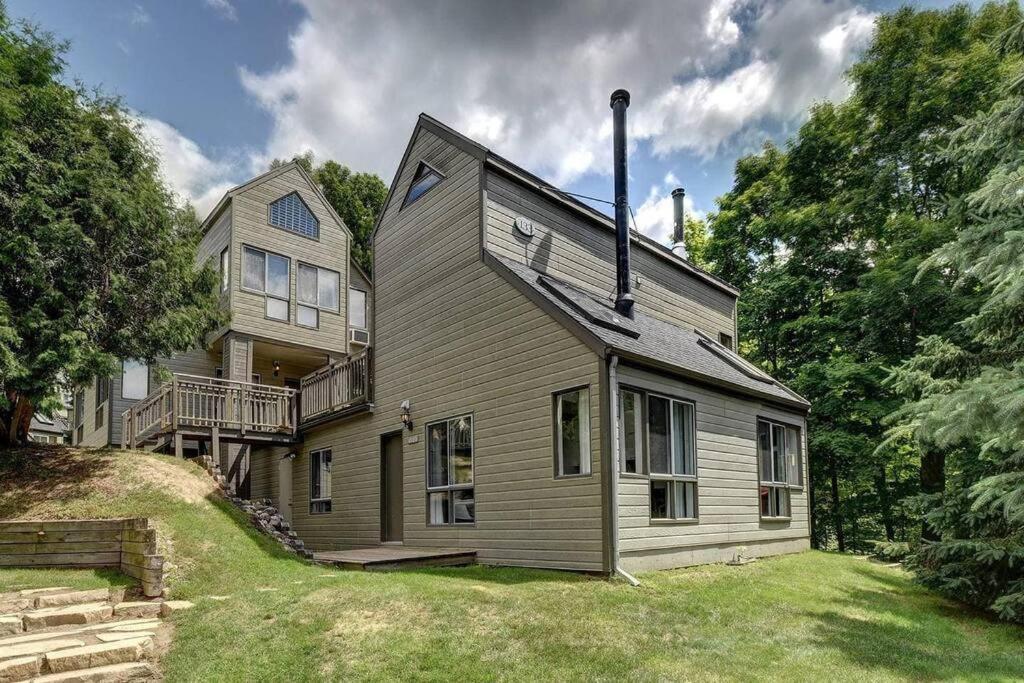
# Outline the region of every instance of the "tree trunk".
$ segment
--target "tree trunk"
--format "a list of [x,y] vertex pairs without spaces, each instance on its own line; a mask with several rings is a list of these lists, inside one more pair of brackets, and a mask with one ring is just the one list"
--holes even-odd
[[22,446],[28,443],[28,436],[32,418],[34,414],[34,405],[19,392],[8,392],[7,397],[11,408],[0,409],[0,448],[10,448]]
[[895,536],[892,517],[891,503],[888,488],[887,478],[884,464],[880,463],[876,483],[880,504],[880,510],[885,531],[887,541],[892,542]]
[[834,523],[837,541],[837,547],[840,552],[845,552],[846,548],[842,513],[840,504],[839,493],[838,475],[834,453],[829,455],[829,473],[830,473]]
[[[923,447],[921,455],[920,480],[921,492],[927,494],[940,494],[944,492],[945,486],[945,453],[932,447]],[[931,541],[940,540],[940,534],[929,525],[926,520],[922,519],[922,540]]]

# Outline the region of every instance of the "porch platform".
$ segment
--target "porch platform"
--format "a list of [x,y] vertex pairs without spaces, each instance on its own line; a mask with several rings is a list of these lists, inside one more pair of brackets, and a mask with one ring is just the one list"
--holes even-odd
[[318,563],[331,565],[346,569],[365,570],[390,570],[408,568],[439,566],[458,566],[474,564],[476,560],[476,550],[416,547],[396,545],[383,545],[368,548],[339,551],[329,551],[314,553],[313,560]]

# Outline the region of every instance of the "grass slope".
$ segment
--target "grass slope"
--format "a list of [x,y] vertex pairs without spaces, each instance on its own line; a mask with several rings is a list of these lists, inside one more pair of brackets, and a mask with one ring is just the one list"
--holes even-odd
[[[1024,630],[992,621],[915,587],[903,572],[846,556],[812,552],[762,561],[741,567],[713,566],[641,575],[641,588],[560,572],[480,567],[385,573],[341,572],[300,562],[254,532],[240,513],[215,495],[205,474],[189,463],[148,455],[50,449],[43,453],[0,454],[0,518],[150,516],[172,563],[172,596],[195,601],[198,607],[178,615],[174,645],[162,662],[168,680],[491,680],[499,679],[592,680],[910,680],[933,679],[990,680],[1024,678]],[[46,585],[101,586],[120,579],[98,572],[0,569],[0,589]]]

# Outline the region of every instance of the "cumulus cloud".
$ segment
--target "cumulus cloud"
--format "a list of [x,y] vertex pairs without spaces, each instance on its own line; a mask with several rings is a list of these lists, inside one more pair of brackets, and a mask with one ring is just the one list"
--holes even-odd
[[228,0],[204,0],[204,4],[219,14],[223,18],[230,21],[237,21],[238,17],[236,7]]
[[300,0],[309,13],[290,37],[290,61],[264,73],[242,68],[239,75],[248,94],[273,116],[273,133],[257,164],[308,150],[391,177],[419,111],[431,114],[556,183],[566,184],[589,172],[607,173],[610,166],[609,93],[624,86],[634,95],[630,113],[633,141],[648,141],[656,155],[686,150],[708,155],[765,121],[799,118],[811,102],[847,94],[840,75],[869,36],[875,16],[847,0],[785,0],[763,3],[753,0],[696,0],[684,3],[627,4],[609,0],[580,3],[467,3],[454,0],[426,3],[411,1],[389,3]]
[[161,160],[161,171],[167,184],[183,200],[191,201],[200,217],[205,217],[225,192],[236,184],[231,178],[236,166],[226,161],[213,159],[205,154],[196,142],[187,137],[170,124],[155,118],[139,116],[143,134],[153,145]]
[[[635,212],[636,227],[639,232],[664,244],[671,244],[674,214],[673,201],[670,192],[681,184],[675,174],[669,173],[665,177],[662,182],[651,187],[647,196]],[[706,212],[697,210],[690,196],[685,196],[684,201],[684,211],[687,216],[703,218]]]

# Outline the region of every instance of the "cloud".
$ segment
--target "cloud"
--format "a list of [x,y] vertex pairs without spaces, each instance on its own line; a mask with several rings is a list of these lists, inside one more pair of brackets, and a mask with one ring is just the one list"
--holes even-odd
[[133,7],[130,17],[131,24],[138,26],[146,25],[152,22],[151,16],[141,5],[137,4]]
[[218,13],[224,19],[234,22],[238,20],[237,8],[228,0],[204,0],[204,4]]
[[289,37],[290,59],[280,67],[261,72],[240,68],[244,90],[273,117],[273,132],[256,165],[307,150],[391,178],[419,112],[431,114],[556,183],[567,184],[590,172],[607,173],[611,167],[609,93],[624,86],[633,94],[630,116],[633,142],[647,141],[655,154],[666,155],[682,149],[708,155],[767,121],[793,122],[813,101],[847,95],[841,74],[870,34],[874,16],[847,0],[783,0],[769,4],[754,0],[695,0],[691,2],[628,4],[607,0],[579,3],[465,3],[458,0],[336,3],[330,0],[300,0],[309,14]]
[[[674,213],[673,201],[670,192],[681,184],[674,174],[668,173],[662,183],[651,187],[645,201],[635,210],[635,220],[637,229],[643,234],[663,244],[670,245],[673,227]],[[705,217],[705,212],[697,210],[690,196],[685,196],[684,201],[684,211],[686,215],[701,218]]]
[[161,161],[161,171],[167,184],[183,200],[191,201],[200,217],[205,217],[225,192],[236,184],[232,179],[233,171],[236,165],[224,160],[215,160],[206,155],[196,142],[187,137],[170,124],[155,118],[140,116],[139,120],[144,135],[153,145]]

